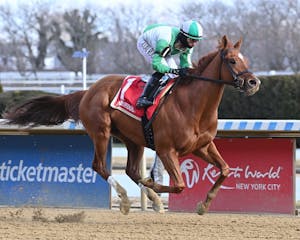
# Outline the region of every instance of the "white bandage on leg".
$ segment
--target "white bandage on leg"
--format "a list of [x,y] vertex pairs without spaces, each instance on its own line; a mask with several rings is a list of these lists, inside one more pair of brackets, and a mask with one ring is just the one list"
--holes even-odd
[[143,192],[146,193],[147,193],[147,189],[142,183],[138,183],[138,185]]
[[108,183],[115,189],[116,189],[117,183],[115,179],[111,176],[109,176],[107,180]]

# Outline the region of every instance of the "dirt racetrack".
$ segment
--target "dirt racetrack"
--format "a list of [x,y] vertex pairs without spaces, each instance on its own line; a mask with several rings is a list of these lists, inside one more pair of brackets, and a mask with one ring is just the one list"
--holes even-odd
[[143,212],[136,209],[132,210],[128,215],[123,215],[116,209],[110,210],[80,209],[26,208],[0,208],[0,240],[53,240],[92,240],[96,239],[103,240],[117,239],[119,240],[134,239],[138,240],[145,239],[177,239],[181,240],[198,239],[220,239],[224,240],[243,239],[300,239],[300,216],[272,215],[220,214],[210,213],[202,216],[192,213],[181,213],[167,212],[164,214],[159,214],[149,210]]

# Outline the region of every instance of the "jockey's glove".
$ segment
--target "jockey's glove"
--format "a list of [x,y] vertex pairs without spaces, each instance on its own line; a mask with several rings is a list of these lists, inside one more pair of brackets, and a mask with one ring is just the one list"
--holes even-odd
[[169,72],[170,73],[178,75],[182,77],[187,75],[188,71],[188,68],[181,68],[179,69],[170,69]]

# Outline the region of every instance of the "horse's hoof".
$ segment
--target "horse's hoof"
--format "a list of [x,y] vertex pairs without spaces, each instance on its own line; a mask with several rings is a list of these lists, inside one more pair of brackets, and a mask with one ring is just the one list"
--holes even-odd
[[197,213],[200,215],[204,215],[207,211],[206,207],[204,206],[202,202],[199,202],[197,205]]
[[122,199],[121,203],[120,204],[120,210],[122,214],[126,215],[128,214],[130,210],[131,204],[128,198],[126,199]]
[[160,198],[156,192],[149,188],[145,188],[146,190],[146,192],[145,192],[148,198],[148,199],[152,201],[152,206],[153,210],[160,213],[164,213],[165,211],[162,203]]
[[120,205],[120,210],[122,214],[127,215],[129,213],[131,204],[128,198],[126,190],[119,184],[117,182],[117,186],[116,188],[118,195],[119,196],[121,200]]
[[153,201],[152,207],[154,211],[159,213],[164,214],[165,212],[165,211],[164,207],[162,203],[158,204],[154,202]]

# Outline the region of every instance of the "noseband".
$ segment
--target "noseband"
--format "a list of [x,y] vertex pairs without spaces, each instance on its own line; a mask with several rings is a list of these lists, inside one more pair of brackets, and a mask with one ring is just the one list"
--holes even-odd
[[[242,91],[242,89],[244,85],[244,79],[243,79],[239,77],[246,73],[252,73],[247,69],[241,72],[236,73],[233,69],[229,63],[226,59],[225,56],[227,52],[224,51],[226,50],[222,50],[220,51],[221,61],[219,73],[219,79],[213,79],[200,76],[199,75],[189,74],[186,76],[201,80],[206,81],[222,84],[225,84],[233,86],[238,89]],[[222,70],[222,66],[225,62],[226,66],[231,74],[234,81],[230,82],[224,80],[223,81],[221,76]]]

